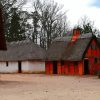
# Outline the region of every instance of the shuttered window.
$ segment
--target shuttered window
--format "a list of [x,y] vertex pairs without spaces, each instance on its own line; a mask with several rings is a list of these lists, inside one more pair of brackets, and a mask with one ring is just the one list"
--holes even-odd
[[94,63],[97,64],[98,63],[98,59],[96,58],[94,58]]

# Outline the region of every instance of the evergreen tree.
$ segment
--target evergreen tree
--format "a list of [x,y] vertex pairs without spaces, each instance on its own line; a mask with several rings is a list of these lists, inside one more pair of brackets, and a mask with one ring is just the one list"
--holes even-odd
[[[22,7],[26,2],[28,0],[0,0],[1,5],[2,5],[4,18],[5,32],[6,40],[9,41],[13,41],[22,40],[26,37],[25,36],[23,33],[26,31],[25,28],[26,26],[22,26],[22,24],[24,25],[24,23],[20,23],[22,22],[22,21],[20,17],[20,12],[22,12],[21,7],[22,9]],[[15,34],[14,36],[15,32],[17,32],[16,35]]]
[[17,9],[18,8],[12,8],[12,12],[13,12],[10,25],[9,34],[7,36],[7,40],[10,41],[17,41],[20,40],[18,41],[25,39],[25,30],[22,29],[20,22],[21,21],[19,13]]

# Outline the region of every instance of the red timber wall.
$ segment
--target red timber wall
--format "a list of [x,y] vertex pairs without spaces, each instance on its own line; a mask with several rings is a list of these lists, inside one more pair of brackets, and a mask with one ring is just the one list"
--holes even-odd
[[[82,67],[83,63],[82,61],[78,62],[69,62],[65,61],[64,60],[63,65],[61,61],[57,61],[57,74],[58,74],[62,75],[60,74],[65,75],[83,75],[83,65]],[[51,61],[46,61],[46,74],[54,74],[53,69],[55,66],[53,66],[53,62]]]
[[85,56],[85,58],[88,58],[89,62],[89,74],[93,75],[94,74],[98,71],[96,70],[100,70],[100,48],[97,43],[96,40],[92,40],[92,41],[89,47]]
[[45,65],[46,74],[53,74],[53,65],[52,61],[47,61],[46,60]]

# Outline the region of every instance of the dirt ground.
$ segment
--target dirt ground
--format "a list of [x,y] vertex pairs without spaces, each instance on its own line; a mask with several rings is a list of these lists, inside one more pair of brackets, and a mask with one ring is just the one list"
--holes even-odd
[[100,79],[97,78],[97,76],[62,76],[56,76],[44,75],[38,74],[40,75],[34,74],[0,74],[0,100],[100,100]]

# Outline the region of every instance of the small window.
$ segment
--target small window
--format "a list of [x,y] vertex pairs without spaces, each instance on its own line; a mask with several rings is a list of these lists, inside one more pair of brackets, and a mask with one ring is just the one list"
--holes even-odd
[[96,58],[94,58],[94,63],[97,64],[98,63],[98,59]]
[[78,62],[75,62],[74,65],[77,66],[78,64]]
[[7,60],[6,65],[8,68],[8,62]]

